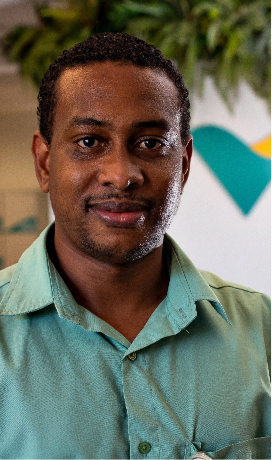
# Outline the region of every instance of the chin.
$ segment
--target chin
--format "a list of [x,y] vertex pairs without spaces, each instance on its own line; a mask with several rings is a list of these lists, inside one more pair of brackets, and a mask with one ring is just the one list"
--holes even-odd
[[121,238],[119,242],[114,244],[112,243],[104,243],[95,241],[88,236],[83,236],[81,231],[81,236],[78,240],[81,249],[86,255],[106,263],[114,263],[119,264],[136,261],[146,256],[156,248],[162,245],[163,241],[163,235],[158,236],[157,234],[137,244],[129,244],[126,246],[124,239]]

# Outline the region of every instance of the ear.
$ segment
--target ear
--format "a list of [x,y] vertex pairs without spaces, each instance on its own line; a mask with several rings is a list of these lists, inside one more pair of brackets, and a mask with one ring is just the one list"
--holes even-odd
[[185,148],[184,149],[183,153],[182,166],[182,188],[184,187],[187,181],[189,176],[191,159],[192,155],[193,145],[193,137],[190,135],[188,139],[188,141]]
[[49,193],[49,162],[50,158],[48,145],[39,131],[35,131],[32,142],[32,148],[31,148],[34,160],[36,175],[38,181],[41,189],[45,193]]

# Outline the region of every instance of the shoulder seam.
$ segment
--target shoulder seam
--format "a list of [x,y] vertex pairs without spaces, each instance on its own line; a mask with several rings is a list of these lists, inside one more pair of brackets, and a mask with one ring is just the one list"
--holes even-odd
[[261,294],[261,293],[257,291],[253,291],[241,288],[242,287],[238,287],[231,285],[215,286],[214,286],[210,284],[209,285],[210,287],[215,289],[230,288],[238,290],[245,292],[247,292],[251,294]]

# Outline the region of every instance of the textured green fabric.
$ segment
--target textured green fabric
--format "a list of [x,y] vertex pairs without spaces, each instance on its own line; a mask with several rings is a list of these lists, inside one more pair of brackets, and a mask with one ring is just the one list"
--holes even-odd
[[157,308],[132,344],[109,325],[76,303],[63,281],[48,258],[45,245],[48,228],[23,255],[17,265],[0,271],[0,458],[103,459],[148,458],[153,459],[188,458],[198,451],[204,451],[212,458],[270,458],[269,432],[270,428],[268,354],[270,350],[268,341],[270,332],[268,298],[252,290],[226,282],[207,272],[199,272],[176,244],[167,236],[165,240],[165,252],[170,274],[170,282],[167,297]]

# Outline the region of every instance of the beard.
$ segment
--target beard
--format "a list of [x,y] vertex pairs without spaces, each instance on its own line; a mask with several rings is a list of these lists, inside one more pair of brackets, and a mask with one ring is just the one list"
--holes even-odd
[[[146,256],[156,248],[162,244],[164,235],[162,231],[156,228],[150,234],[139,226],[138,230],[141,234],[141,242],[128,249],[121,245],[112,246],[112,245],[99,242],[98,239],[93,237],[88,230],[81,226],[76,228],[76,235],[77,243],[86,255],[104,262],[115,263],[117,259],[121,262],[126,263],[135,261],[141,259]],[[135,231],[135,229],[131,228],[126,231]]]
[[[138,234],[137,239],[142,242],[136,243],[132,248],[128,249],[120,244],[115,246],[108,244],[103,244],[99,239],[99,235],[93,236],[87,227],[82,226],[77,226],[75,230],[77,243],[87,255],[108,263],[121,259],[124,263],[136,261],[146,256],[156,248],[163,244],[164,236],[172,221],[179,207],[181,193],[180,182],[173,180],[164,203],[159,207],[158,218],[155,223],[151,228],[146,228],[145,222],[137,224],[137,226],[125,229],[128,233],[137,230]],[[155,200],[149,200],[137,199],[137,201],[144,201],[150,205],[154,209],[158,208]],[[112,194],[99,198],[101,199],[120,198],[120,197]],[[85,200],[85,209],[90,202],[92,198],[88,197]]]

